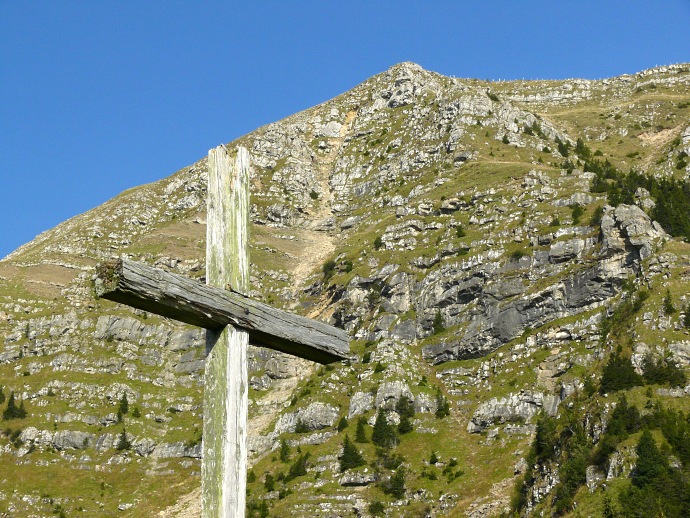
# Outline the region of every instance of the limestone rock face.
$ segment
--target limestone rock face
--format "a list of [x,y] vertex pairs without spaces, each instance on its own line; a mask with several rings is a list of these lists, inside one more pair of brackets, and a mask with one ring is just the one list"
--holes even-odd
[[380,385],[376,395],[374,406],[378,409],[393,410],[397,402],[403,396],[407,397],[412,401],[414,401],[414,397],[408,385],[401,381],[393,381],[389,382],[385,382]]
[[281,415],[278,420],[275,427],[275,432],[279,434],[286,432],[295,432],[299,424],[304,430],[311,431],[321,430],[321,429],[332,426],[336,423],[338,416],[338,410],[333,406],[319,402],[315,402],[295,412]]
[[375,474],[371,472],[367,472],[347,471],[340,478],[338,483],[342,486],[366,486],[372,484],[376,482],[376,478]]
[[350,397],[350,406],[347,417],[349,419],[355,416],[366,412],[374,407],[375,396],[370,392],[357,392]]
[[51,446],[57,450],[78,449],[85,449],[94,443],[94,435],[86,432],[61,430],[55,432],[47,430],[39,430],[34,427],[28,427],[22,431],[19,437],[24,443],[31,443],[42,446]]
[[486,402],[479,405],[467,426],[468,433],[480,433],[493,423],[527,422],[542,409],[549,415],[556,415],[560,399],[556,396],[530,391],[524,391],[499,399],[493,398]]
[[[501,271],[485,272],[453,282],[454,276],[462,273],[446,270],[441,272],[444,285],[450,288],[442,292],[437,284],[423,292],[421,302],[442,308],[451,322],[466,306],[476,300],[477,304],[472,309],[472,317],[462,337],[432,343],[424,347],[423,354],[428,361],[437,364],[456,359],[480,357],[518,336],[527,328],[536,328],[553,319],[576,314],[598,305],[614,296],[623,279],[640,269],[641,262],[650,256],[655,248],[668,235],[637,206],[621,205],[614,209],[609,207],[601,221],[601,260],[588,269],[580,270],[539,292],[525,296],[520,296],[525,289],[524,283],[517,280],[491,282]],[[570,263],[595,248],[596,240],[575,238],[551,244],[545,264]],[[538,271],[540,259],[535,255],[532,265]],[[433,284],[433,275],[428,275],[424,283]]]
[[285,379],[297,376],[305,369],[305,363],[296,358],[284,354],[276,353],[271,356],[265,365],[266,374],[272,379]]
[[627,252],[636,255],[630,261],[644,260],[652,254],[655,241],[666,236],[666,234],[661,227],[647,216],[642,209],[634,205],[620,205],[614,209],[609,208],[602,218],[601,224],[602,246],[602,255],[606,257]]
[[669,349],[675,361],[681,365],[686,366],[690,365],[690,341],[683,341],[670,344]]
[[160,443],[151,451],[150,455],[154,458],[180,458],[182,457],[201,458],[201,443],[190,447],[181,442],[176,443]]

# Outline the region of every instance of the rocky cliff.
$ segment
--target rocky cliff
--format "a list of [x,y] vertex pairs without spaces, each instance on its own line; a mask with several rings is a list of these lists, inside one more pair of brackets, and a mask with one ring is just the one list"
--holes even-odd
[[[249,514],[277,516],[491,516],[508,509],[514,484],[523,476],[540,415],[557,418],[576,407],[590,417],[590,442],[602,435],[613,403],[600,393],[591,397],[603,410],[597,413],[582,402],[583,390],[601,379],[603,367],[618,344],[630,351],[627,361],[641,372],[645,357],[659,358],[687,371],[690,359],[687,319],[690,249],[675,230],[654,220],[656,206],[664,201],[654,189],[640,187],[631,198],[610,206],[611,192],[593,187],[602,174],[592,165],[608,163],[609,171],[636,172],[661,181],[688,181],[690,144],[690,65],[675,65],[604,80],[490,82],[446,77],[404,62],[328,102],[252,132],[228,146],[245,145],[252,155],[252,295],[266,302],[346,328],[352,339],[352,359],[324,368],[263,349],[251,351]],[[199,279],[204,276],[206,167],[204,159],[158,182],[131,189],[103,205],[47,231],[0,262],[0,376],[5,408],[11,393],[27,414],[5,418],[0,443],[0,510],[16,516],[86,512],[90,516],[194,516],[199,480],[204,353],[204,332],[94,298],[91,283],[97,261],[121,255]],[[561,478],[552,465],[538,465],[542,471],[521,512],[549,509]],[[606,334],[616,310],[643,288],[648,295],[625,321],[625,333]],[[690,387],[651,387],[659,403],[688,411]],[[578,500],[595,510],[601,486],[593,467]],[[341,470],[345,437],[356,445],[366,464]],[[628,477],[623,448],[612,463],[613,477]]]

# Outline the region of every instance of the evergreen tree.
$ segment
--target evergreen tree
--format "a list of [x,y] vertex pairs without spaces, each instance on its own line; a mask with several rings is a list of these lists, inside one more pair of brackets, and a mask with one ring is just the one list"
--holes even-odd
[[310,431],[307,425],[302,419],[298,419],[298,420],[295,427],[295,433],[306,433]]
[[432,451],[429,461],[430,464],[433,465],[437,464],[439,461],[436,451]]
[[664,310],[664,311],[666,315],[670,315],[676,312],[676,308],[673,304],[672,298],[670,292],[671,291],[667,288],[665,296],[663,300]]
[[261,500],[260,502],[255,500],[251,500],[247,502],[247,516],[250,518],[267,518],[269,515],[269,511],[268,504],[266,500]]
[[285,482],[288,482],[296,478],[307,474],[307,462],[310,456],[310,453],[306,453],[299,456],[295,461],[290,467],[288,473],[285,478]]
[[607,434],[617,437],[621,441],[626,439],[629,435],[638,431],[641,426],[641,417],[637,407],[628,403],[627,397],[623,395],[613,411],[606,430]]
[[14,393],[15,392],[11,391],[7,405],[6,409],[3,413],[3,419],[6,420],[12,419],[16,417],[15,414],[17,410]]
[[4,393],[4,389],[1,385],[0,387],[0,404],[4,403],[6,399],[6,397]]
[[445,330],[444,322],[443,321],[443,317],[440,310],[437,310],[432,323],[433,333],[433,334],[437,334],[440,333]]
[[614,391],[626,389],[643,384],[642,377],[636,373],[629,359],[622,356],[619,348],[616,352],[612,354],[603,370],[600,388],[601,393],[606,393]]
[[397,428],[399,433],[404,435],[413,431],[413,426],[409,417],[401,417],[400,421]]
[[580,219],[584,212],[584,209],[582,205],[576,203],[571,207],[572,213],[573,224],[577,225],[580,221]]
[[395,409],[400,417],[400,422],[398,425],[398,432],[401,434],[405,434],[411,432],[413,428],[411,420],[415,413],[414,409],[414,405],[410,398],[406,396],[401,396],[397,402]]
[[18,419],[22,419],[26,417],[27,413],[22,402],[18,408],[15,401],[15,398],[13,390],[10,394],[8,401],[7,406],[3,413],[3,420]]
[[397,435],[394,428],[388,423],[383,410],[379,409],[372,433],[372,441],[374,444],[383,448],[391,448],[398,444],[398,440]]
[[583,159],[587,159],[592,155],[590,150],[582,138],[578,138],[576,144],[575,151],[579,157]]
[[337,429],[339,432],[342,431],[348,427],[349,425],[347,418],[344,415],[340,420],[338,424]]
[[340,463],[340,471],[343,472],[349,469],[358,467],[367,463],[356,447],[350,440],[348,435],[346,435],[343,445],[343,451]]
[[649,430],[645,430],[642,434],[637,444],[636,451],[638,456],[632,478],[632,483],[636,486],[642,488],[649,485],[652,485],[661,480],[668,470],[668,463],[656,445],[654,438]]
[[390,479],[387,486],[383,488],[385,493],[390,495],[397,499],[402,499],[405,495],[406,488],[405,486],[406,472],[404,466],[400,466],[395,473]]
[[118,451],[129,450],[131,447],[131,442],[128,440],[125,429],[123,429],[120,435],[116,448]]
[[564,157],[568,157],[569,153],[569,149],[570,147],[568,143],[562,141],[557,137],[556,141],[559,153]]
[[367,443],[370,441],[367,437],[365,429],[366,421],[365,417],[360,417],[357,422],[357,425],[355,435],[355,442],[360,443]]
[[370,503],[368,507],[369,513],[373,516],[380,516],[384,515],[385,510],[385,506],[382,501],[376,500]]
[[287,463],[289,459],[291,453],[290,448],[285,439],[282,439],[280,445],[280,451],[279,455],[282,462]]
[[535,457],[537,462],[543,463],[553,458],[558,440],[556,420],[543,413],[538,419],[535,437],[532,447],[532,452]]
[[272,474],[270,473],[265,474],[264,487],[265,488],[267,492],[273,492],[275,489],[275,480]]
[[448,401],[439,389],[437,392],[436,397],[437,409],[435,413],[436,418],[441,419],[450,415],[450,406]]
[[643,361],[642,368],[645,381],[649,384],[667,384],[673,387],[680,387],[685,386],[687,379],[683,370],[675,365],[672,361],[668,361],[661,360],[655,361],[650,355],[646,355]]
[[397,400],[395,408],[396,412],[402,417],[413,418],[415,413],[413,401],[408,397],[403,395]]
[[125,393],[123,393],[123,394],[119,404],[118,410],[120,414],[124,415],[128,413],[129,412],[129,408],[126,391]]

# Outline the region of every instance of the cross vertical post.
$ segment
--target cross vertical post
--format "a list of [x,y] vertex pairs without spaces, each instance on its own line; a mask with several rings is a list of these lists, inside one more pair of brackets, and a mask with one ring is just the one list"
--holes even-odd
[[[202,517],[207,518],[239,518],[245,515],[247,454],[248,364],[247,354],[249,333],[245,330],[228,325],[219,330],[208,329],[206,337],[207,356],[205,370],[203,425],[202,484]],[[208,151],[208,168],[206,274],[207,284],[220,288],[230,289],[245,295],[249,293],[249,264],[248,231],[249,203],[249,155],[245,148],[238,148],[236,156],[231,157],[224,145]]]

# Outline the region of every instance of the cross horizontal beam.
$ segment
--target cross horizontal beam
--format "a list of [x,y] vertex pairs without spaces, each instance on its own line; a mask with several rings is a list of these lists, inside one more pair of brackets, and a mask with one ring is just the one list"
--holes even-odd
[[232,325],[248,331],[250,344],[277,350],[323,364],[347,359],[349,355],[349,340],[347,332],[324,323],[277,309],[237,293],[209,286],[194,280],[140,263],[126,260],[102,262],[98,267],[95,287],[97,296],[207,329],[220,329],[227,325]]

